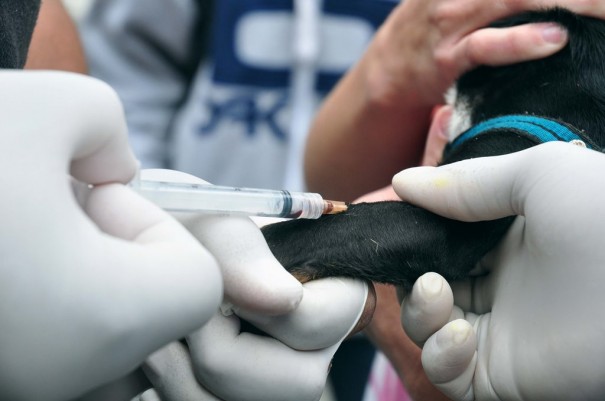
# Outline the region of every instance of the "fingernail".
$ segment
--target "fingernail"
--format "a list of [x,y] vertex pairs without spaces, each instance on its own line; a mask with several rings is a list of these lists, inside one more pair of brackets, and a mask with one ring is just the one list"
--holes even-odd
[[442,330],[437,333],[437,341],[442,347],[459,346],[465,343],[468,339],[471,334],[471,328],[464,320],[459,319],[451,322],[447,325],[445,330]]
[[546,24],[542,31],[542,35],[544,40],[549,43],[554,43],[558,44],[567,40],[567,30],[563,28],[558,24],[550,23],[551,24]]
[[433,299],[438,297],[442,290],[443,282],[438,274],[432,273],[427,273],[421,277],[420,282],[421,289],[424,296],[429,299]]
[[452,341],[454,345],[460,345],[466,342],[470,335],[471,331],[469,325],[464,322],[460,320],[456,320],[451,323]]

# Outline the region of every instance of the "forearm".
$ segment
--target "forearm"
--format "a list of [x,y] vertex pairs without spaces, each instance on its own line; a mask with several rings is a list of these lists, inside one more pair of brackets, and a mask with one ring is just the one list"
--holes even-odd
[[566,35],[562,33],[545,41],[543,25],[522,25],[495,33],[492,29],[482,29],[492,22],[529,6],[530,0],[503,0],[503,7],[495,7],[489,2],[478,2],[472,6],[463,0],[406,0],[395,8],[377,32],[360,62],[348,73],[325,103],[311,129],[306,151],[305,168],[308,188],[330,197],[348,200],[387,184],[394,173],[419,163],[428,126],[429,117],[433,106],[443,102],[443,94],[461,74],[479,65],[505,65],[548,56],[561,49],[566,44]]
[[389,184],[393,175],[401,170],[418,164],[422,155],[431,109],[429,105],[415,106],[413,95],[396,99],[375,92],[370,72],[369,57],[366,57],[348,73],[325,101],[313,124],[309,135],[305,156],[305,174],[309,189],[321,193],[325,196],[349,201],[361,195]]
[[39,16],[33,35],[25,68],[32,69],[62,70],[83,73],[88,72],[83,51],[75,24],[68,14],[60,0],[43,0]]
[[410,340],[403,330],[400,321],[400,308],[393,285],[375,284],[378,299],[377,308],[374,318],[365,331],[369,338],[387,357],[397,372],[408,392],[415,401],[439,401],[448,399],[429,382],[423,369],[421,361],[421,349]]

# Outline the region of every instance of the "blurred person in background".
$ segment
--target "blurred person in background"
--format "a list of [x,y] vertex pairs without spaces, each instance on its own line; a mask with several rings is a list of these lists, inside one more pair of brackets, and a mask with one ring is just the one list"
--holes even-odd
[[[354,1],[346,0],[223,0],[219,1],[171,0],[95,0],[81,22],[80,29],[91,74],[109,83],[118,93],[125,106],[131,144],[144,168],[159,167],[175,169],[195,175],[215,184],[305,191],[302,167],[304,147],[309,126],[320,103],[346,70],[351,67],[364,52],[374,33],[398,2],[387,0]],[[342,401],[360,401],[375,350],[366,338],[360,335],[344,343],[337,353],[330,374],[337,398]]]

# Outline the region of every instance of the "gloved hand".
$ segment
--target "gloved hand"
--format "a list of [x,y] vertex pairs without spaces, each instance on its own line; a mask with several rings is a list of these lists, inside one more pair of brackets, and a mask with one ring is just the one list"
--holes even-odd
[[419,279],[402,307],[402,322],[408,334],[423,346],[422,362],[428,376],[444,393],[456,400],[598,400],[605,394],[605,347],[602,340],[605,324],[602,315],[605,302],[605,248],[602,243],[605,236],[605,179],[605,155],[564,143],[547,143],[515,154],[470,160],[437,168],[407,169],[393,178],[394,188],[403,199],[449,217],[467,221],[494,219],[510,215],[519,215],[500,245],[481,262],[479,268],[486,274],[464,282],[452,283],[451,289],[441,276],[429,273]]
[[[0,400],[64,400],[123,375],[137,366],[153,350],[200,327],[216,310],[222,296],[222,279],[215,259],[173,218],[117,182],[125,183],[133,177],[137,166],[127,144],[125,121],[119,100],[108,86],[94,79],[69,73],[2,71],[0,77],[3,94],[0,104],[3,133],[0,137],[2,195],[0,202],[3,218],[0,227],[0,320]],[[80,181],[96,185],[87,198],[84,211],[78,204],[72,190],[70,174]]]
[[241,331],[241,321],[237,315],[228,316],[218,313],[201,329],[187,337],[188,351],[181,343],[174,343],[150,356],[144,366],[144,370],[154,386],[154,390],[147,392],[137,398],[143,401],[157,397],[164,401],[210,400],[241,401],[265,400],[290,401],[318,400],[322,394],[332,358],[339,345],[355,326],[363,310],[367,295],[367,287],[364,283],[352,280],[326,279],[305,284],[305,294],[299,308],[295,311],[285,315],[269,318],[259,315],[256,320],[248,315],[248,320],[263,328],[271,337]]
[[[227,316],[219,312],[201,329],[187,336],[188,351],[181,343],[174,343],[151,355],[144,365],[145,371],[155,388],[138,396],[135,400],[147,401],[161,398],[165,401],[214,400],[236,401],[241,400],[316,400],[321,396],[329,369],[330,362],[339,345],[354,329],[365,311],[364,320],[373,312],[373,303],[366,301],[370,287],[361,281],[346,279],[326,279],[313,281],[302,285],[283,269],[271,253],[257,225],[250,218],[206,216],[198,214],[178,214],[180,221],[185,224],[201,243],[216,255],[225,277],[225,295],[235,313]],[[168,170],[143,170],[144,179],[199,183],[204,182],[190,175]],[[240,317],[252,323],[271,337],[241,331]],[[298,289],[300,303],[284,303],[283,299],[296,293]]]

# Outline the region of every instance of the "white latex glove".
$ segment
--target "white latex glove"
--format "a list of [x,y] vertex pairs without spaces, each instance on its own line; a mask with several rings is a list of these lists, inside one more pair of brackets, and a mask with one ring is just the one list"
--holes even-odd
[[[136,162],[127,145],[126,126],[120,103],[114,92],[100,81],[74,74],[51,72],[1,71],[0,79],[3,94],[0,105],[3,132],[0,139],[1,198],[2,222],[0,229],[0,400],[64,400],[123,375],[137,366],[155,349],[200,327],[216,310],[222,294],[222,281],[216,261],[183,227],[167,214],[119,184],[101,184],[129,181],[135,173]],[[69,174],[83,182],[97,185],[88,198],[85,213],[77,203],[71,187]]]
[[[488,274],[466,282],[454,283],[453,292],[442,277],[430,272],[418,280],[402,309],[402,321],[409,336],[421,343],[426,340],[422,353],[422,362],[428,376],[445,394],[457,400],[602,400],[605,393],[605,359],[603,307],[605,303],[605,248],[602,243],[605,236],[605,155],[564,143],[548,143],[511,155],[470,160],[437,168],[420,168],[402,171],[393,180],[394,188],[403,199],[449,217],[467,221],[494,219],[510,215],[519,215],[501,244],[482,261],[480,267]],[[461,309],[453,308],[453,300]]]
[[[327,279],[310,282],[303,286],[280,266],[270,251],[257,225],[250,218],[234,217],[223,217],[195,214],[179,214],[179,218],[217,258],[225,276],[225,294],[237,315],[224,316],[220,311],[201,329],[187,337],[189,352],[181,343],[174,343],[153,354],[146,362],[144,368],[155,389],[140,395],[135,400],[147,401],[161,398],[165,401],[218,400],[211,392],[226,401],[257,400],[318,400],[323,391],[331,360],[339,345],[351,332],[358,323],[363,312],[373,308],[373,304],[366,305],[368,286],[364,282],[347,279]],[[187,174],[166,170],[143,170],[144,179],[199,183],[204,181]],[[240,316],[272,336],[270,337],[240,332]]]
[[[182,343],[175,342],[151,355],[144,365],[144,370],[155,387],[136,397],[133,401],[224,401],[265,400],[294,401],[317,400],[321,397],[334,353],[356,323],[363,308],[367,288],[362,283],[350,281],[324,280],[323,284],[315,283],[326,290],[311,295],[306,293],[301,304],[302,313],[293,312],[281,317],[274,317],[275,328],[270,323],[271,318],[259,319],[269,333],[276,332],[273,337],[266,337],[240,331],[240,320],[236,315],[226,316],[218,312],[201,330],[187,337],[189,351]],[[282,340],[313,347],[332,341],[331,345],[318,350],[299,351],[278,340],[280,336]],[[330,289],[350,291],[347,297],[337,299]],[[304,307],[306,298],[318,307],[335,308],[331,311]],[[345,333],[339,338],[333,339],[337,333]],[[348,319],[349,326],[343,326],[344,319]],[[310,324],[298,326],[306,321]],[[337,312],[338,306],[345,306]],[[314,316],[307,316],[308,311]],[[212,394],[220,394],[220,398]]]
[[[356,323],[363,307],[360,303],[361,297],[365,301],[365,291],[359,291],[360,283],[348,286],[353,290],[349,297],[357,308],[353,317],[345,314],[351,309],[350,304],[345,308],[344,313],[349,319],[349,326],[343,330],[344,334],[329,346],[318,350],[298,351],[275,338],[240,332],[240,319],[235,315],[228,316],[218,313],[200,330],[187,337],[188,350],[181,343],[173,343],[152,355],[144,365],[144,369],[155,388],[134,399],[144,401],[159,399],[163,401],[215,400],[234,401],[293,401],[318,400],[323,392],[331,361],[339,345]],[[317,332],[314,321],[310,320],[312,328],[300,331],[296,324],[303,321],[294,317],[297,312],[292,312],[285,319],[294,321],[289,330],[284,330],[284,326],[278,323],[278,333],[296,339],[309,335],[319,342],[325,342],[325,336],[321,331]],[[328,323],[336,315],[332,314],[321,316],[321,310],[315,310],[317,315],[310,318]],[[322,327],[331,338],[335,326],[342,331],[342,326],[328,324]],[[305,304],[305,299],[313,297],[306,293],[301,305]],[[347,283],[339,283],[343,289],[347,287]]]
[[[205,247],[209,249],[217,259],[221,268],[224,282],[225,301],[246,309],[272,315],[282,314],[294,310],[299,304],[303,295],[302,285],[282,267],[272,254],[257,225],[247,217],[228,217],[196,213],[173,213]],[[152,181],[163,181],[198,184],[207,184],[207,182],[197,177],[178,171],[162,169],[149,169],[141,171],[141,178]]]

